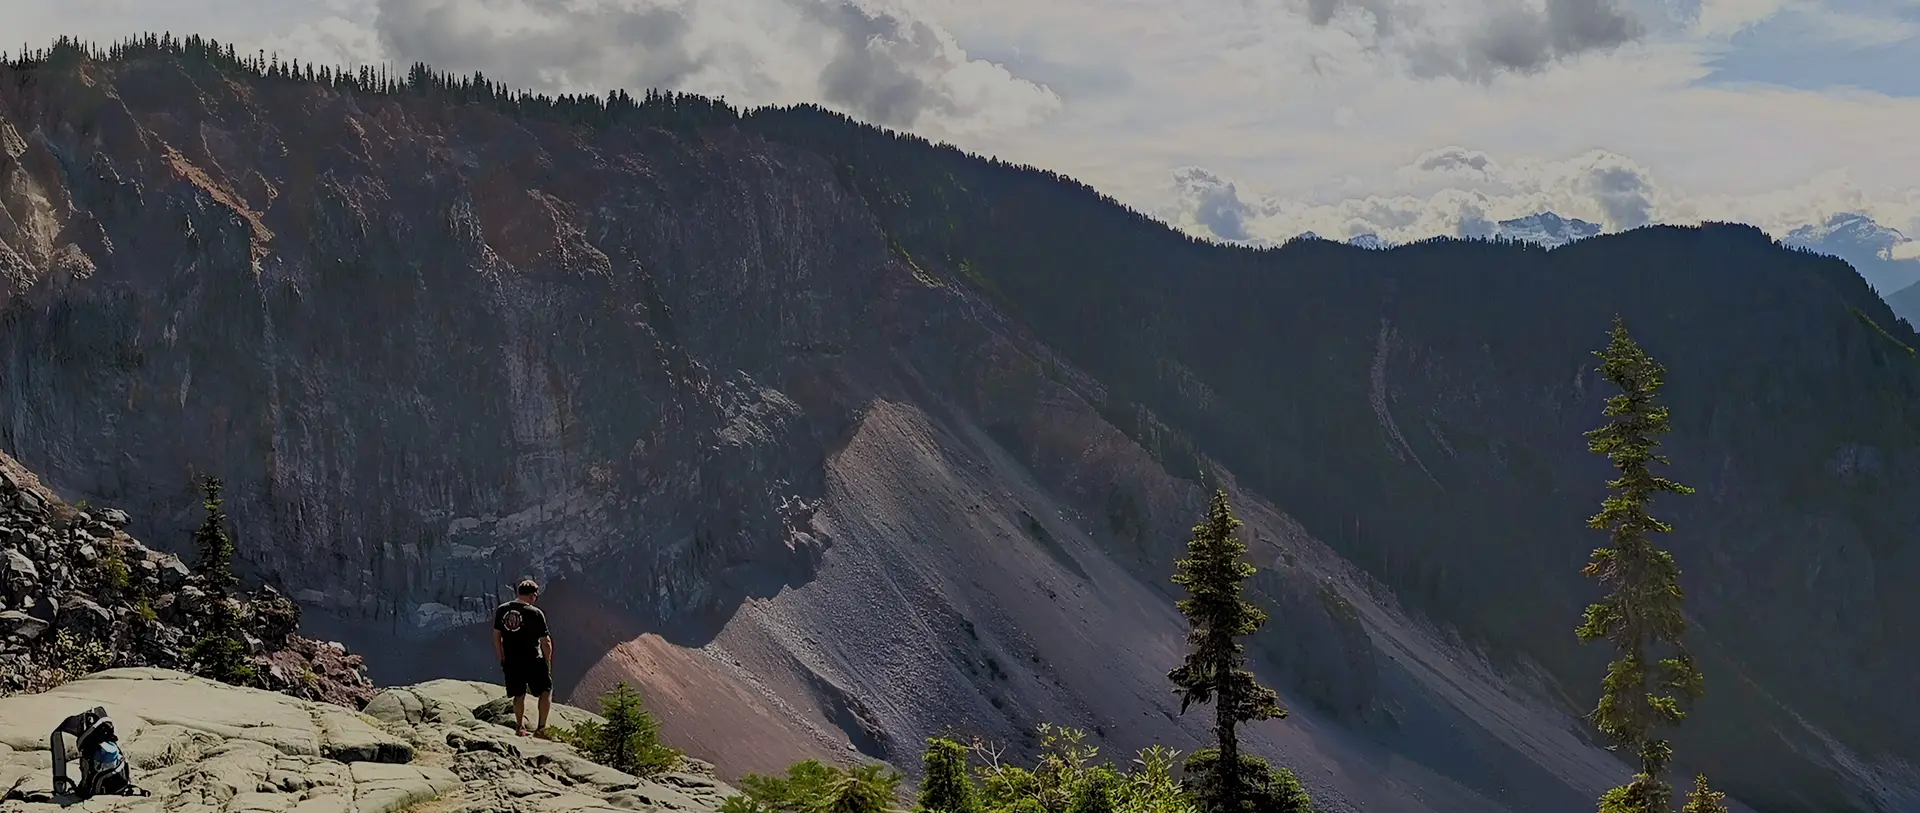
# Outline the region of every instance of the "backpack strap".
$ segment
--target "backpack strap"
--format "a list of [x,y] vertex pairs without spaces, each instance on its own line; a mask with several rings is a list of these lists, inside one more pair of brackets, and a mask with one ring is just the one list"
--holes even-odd
[[101,713],[76,739],[76,748],[83,755],[88,753],[96,746],[104,742],[117,742],[117,733],[110,718]]

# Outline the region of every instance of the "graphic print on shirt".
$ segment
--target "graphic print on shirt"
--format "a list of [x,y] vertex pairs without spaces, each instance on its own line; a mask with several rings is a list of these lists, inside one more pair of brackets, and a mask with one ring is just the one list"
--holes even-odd
[[503,615],[502,624],[506,631],[513,632],[519,631],[522,625],[522,618],[519,611],[510,609]]

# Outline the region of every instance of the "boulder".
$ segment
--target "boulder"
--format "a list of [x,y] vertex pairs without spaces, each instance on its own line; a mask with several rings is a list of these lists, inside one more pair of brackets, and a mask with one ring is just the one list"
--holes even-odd
[[22,489],[14,492],[13,497],[13,503],[16,510],[33,517],[43,516],[46,510],[44,500],[31,491]]
[[8,641],[16,643],[25,643],[35,640],[45,633],[49,626],[47,622],[17,610],[0,611],[0,641]]
[[106,641],[111,639],[114,621],[112,613],[88,597],[75,595],[62,602],[54,623],[58,629],[72,632],[83,640]]
[[297,634],[301,615],[298,606],[268,585],[248,595],[247,614],[243,620],[248,629],[261,640],[275,648],[284,648],[289,640]]
[[159,581],[164,590],[175,591],[187,586],[191,578],[191,571],[178,557],[163,553],[154,555],[149,559],[157,564]]
[[0,558],[0,584],[11,590],[23,591],[31,588],[39,582],[40,578],[39,570],[29,558],[19,551],[9,550]]

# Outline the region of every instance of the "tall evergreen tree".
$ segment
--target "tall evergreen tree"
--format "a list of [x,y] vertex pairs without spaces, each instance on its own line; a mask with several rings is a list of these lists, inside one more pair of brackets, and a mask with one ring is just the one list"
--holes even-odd
[[234,546],[224,529],[227,520],[221,495],[222,484],[220,480],[211,476],[203,478],[201,485],[206,515],[194,536],[194,543],[198,556],[195,567],[197,572],[210,588],[223,593],[238,584],[238,578],[233,572],[231,562],[234,552]]
[[1658,436],[1671,430],[1668,409],[1655,403],[1666,371],[1634,342],[1620,317],[1615,318],[1607,348],[1596,353],[1602,360],[1599,372],[1622,391],[1605,405],[1606,424],[1587,433],[1590,451],[1607,457],[1620,476],[1607,484],[1613,491],[1587,525],[1609,532],[1609,545],[1596,549],[1583,571],[1611,589],[1609,596],[1587,608],[1576,635],[1584,642],[1607,638],[1619,653],[1604,677],[1602,696],[1589,718],[1599,731],[1638,756],[1641,768],[1629,784],[1608,791],[1599,802],[1602,813],[1669,813],[1673,790],[1661,777],[1673,758],[1669,743],[1655,734],[1656,727],[1677,725],[1686,717],[1681,703],[1699,697],[1703,680],[1682,640],[1685,628],[1678,568],[1672,555],[1654,544],[1649,534],[1669,532],[1672,527],[1649,514],[1650,501],[1659,493],[1690,494],[1693,489],[1652,473],[1651,465],[1669,463],[1658,451]]
[[1182,664],[1169,672],[1185,712],[1191,703],[1214,703],[1216,714],[1217,761],[1212,762],[1214,775],[1204,785],[1211,797],[1205,800],[1211,813],[1239,813],[1251,801],[1249,789],[1257,778],[1249,777],[1238,747],[1236,727],[1245,722],[1287,717],[1275,691],[1260,685],[1245,667],[1244,647],[1238,639],[1255,632],[1266,619],[1265,613],[1242,597],[1242,582],[1256,571],[1252,565],[1242,561],[1247,546],[1235,535],[1241,523],[1233,514],[1225,490],[1215,490],[1205,521],[1194,527],[1186,558],[1178,560],[1173,581],[1187,589],[1188,597],[1176,603],[1191,625],[1188,639],[1191,649]]
[[199,636],[190,653],[196,671],[203,676],[233,684],[243,684],[252,679],[254,671],[241,636],[240,622],[227,592],[239,582],[232,569],[233,544],[224,529],[226,519],[220,494],[221,484],[217,478],[207,477],[202,482],[207,515],[193,537],[199,555],[195,570],[207,588],[208,611]]

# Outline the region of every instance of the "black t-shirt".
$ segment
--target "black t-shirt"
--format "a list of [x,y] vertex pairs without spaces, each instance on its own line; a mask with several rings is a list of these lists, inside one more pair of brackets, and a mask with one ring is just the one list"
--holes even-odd
[[542,659],[543,654],[538,642],[549,634],[548,624],[543,612],[535,606],[516,600],[500,604],[494,612],[494,629],[500,632],[506,659],[511,660]]

